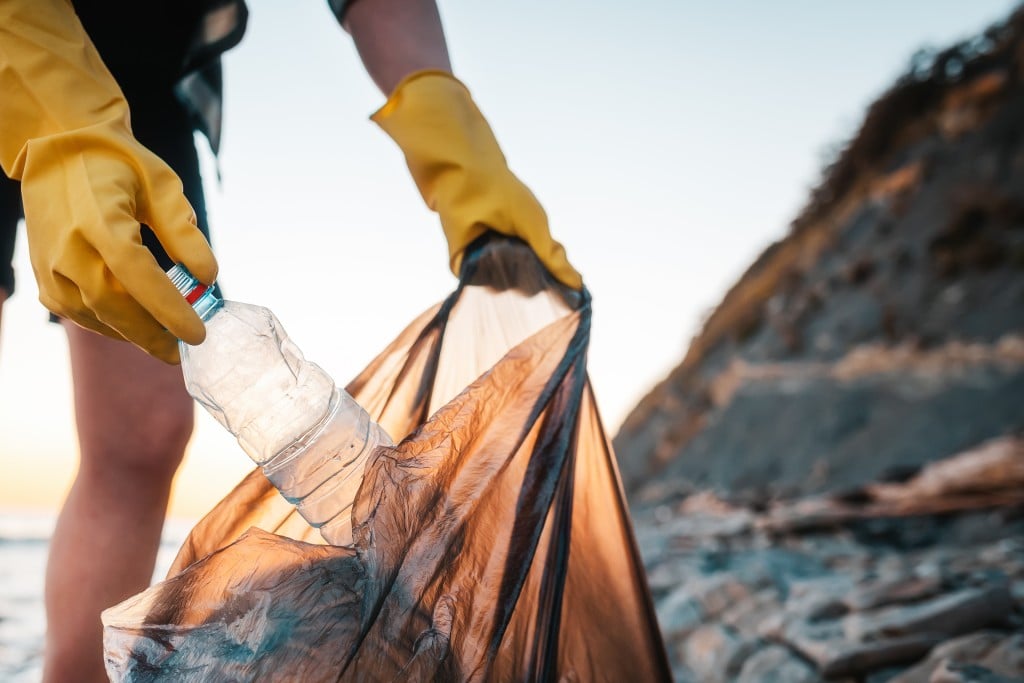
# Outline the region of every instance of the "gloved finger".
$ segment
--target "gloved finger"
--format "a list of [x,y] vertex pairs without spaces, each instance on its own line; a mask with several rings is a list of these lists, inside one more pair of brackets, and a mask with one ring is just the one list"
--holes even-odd
[[[52,278],[60,288],[60,300],[72,320],[83,320],[83,326],[89,327],[88,318],[92,318],[152,355],[171,362],[177,357],[174,347],[177,341],[122,284],[104,262],[103,256],[90,245],[83,243],[77,246],[80,252],[93,252],[80,254],[82,258],[64,265],[62,270]],[[138,259],[153,259],[148,250],[138,246]],[[170,281],[156,265],[155,270],[166,281]],[[194,313],[174,289],[174,294]]]
[[[168,295],[171,304],[183,306],[186,314],[193,316],[199,332],[206,335],[202,322],[173,286],[145,247],[123,238],[113,240],[104,254],[88,243],[82,242],[75,245],[79,258],[63,263],[54,279],[72,283],[72,286],[63,286],[58,295],[65,311],[72,320],[82,317],[85,311],[104,325],[114,330],[125,339],[135,344],[150,354],[172,362],[177,356],[173,348],[176,344],[176,337],[151,312],[145,302],[139,302],[131,289],[127,288],[110,265],[119,261],[150,262],[155,285],[171,285]],[[131,266],[122,264],[121,271],[131,271]]]
[[[568,261],[564,248],[560,243],[548,237],[539,237],[535,235],[525,235],[518,232],[507,233],[503,231],[495,231],[522,239],[527,243],[543,265],[556,280],[575,291],[581,291],[583,286],[582,276]],[[451,256],[451,270],[456,276],[460,272],[463,255],[465,248]]]
[[572,266],[568,261],[564,247],[555,240],[548,237],[529,243],[540,260],[555,279],[574,290],[580,291],[583,287],[582,277]]
[[121,248],[122,254],[105,260],[113,278],[123,287],[124,295],[112,286],[97,292],[96,305],[90,306],[101,320],[121,332],[125,337],[145,348],[168,335],[194,345],[200,344],[205,339],[206,331],[203,322],[174,286],[147,249],[140,245]]
[[542,206],[530,189],[513,175],[505,187],[508,194],[507,200],[514,234],[528,243],[533,251],[551,274],[561,283],[577,291],[582,290],[582,277],[569,262],[563,245],[554,239],[550,231],[547,215]]
[[[107,215],[108,229],[116,237],[105,244],[98,256],[112,277],[112,282],[98,282],[90,289],[83,288],[83,279],[77,279],[88,304],[90,295],[102,309],[89,305],[101,320],[121,332],[126,338],[148,350],[148,346],[141,339],[152,339],[154,343],[164,344],[165,340],[156,330],[165,330],[175,337],[193,345],[201,343],[205,338],[206,331],[203,322],[177,290],[150,252],[141,242],[140,224],[122,207]],[[138,323],[143,326],[137,331],[124,326]],[[122,314],[115,309],[123,304],[128,307]],[[123,320],[115,322],[114,318],[124,315]]]
[[[511,229],[500,229],[487,225],[478,224],[472,229],[465,232],[465,241],[457,245],[458,251],[451,256],[452,272],[457,275],[460,271],[463,252],[470,243],[489,229],[512,237],[516,237],[526,242],[537,257],[552,276],[561,283],[576,291],[582,290],[583,284],[581,275],[569,262],[563,245],[552,237],[547,227],[546,214],[537,202],[522,202],[515,205],[520,209],[514,217]],[[528,207],[537,207],[531,212]]]
[[[57,273],[48,284],[46,292],[40,291],[40,302],[53,313],[82,327],[119,341],[130,341],[112,327],[101,322],[93,313],[83,298],[81,291],[71,279]],[[180,358],[177,341],[165,333],[162,338],[146,340],[145,345],[135,344],[151,355],[170,364],[180,364]],[[56,292],[56,298],[49,293]]]
[[80,326],[115,340],[124,341],[124,337],[116,331],[97,320],[85,306],[77,286],[70,280],[56,273],[52,282],[47,284],[46,288],[40,287],[39,298],[40,303],[55,315],[63,319],[67,319]]
[[[122,288],[111,283],[94,293],[87,290],[82,291],[83,306],[90,310],[100,325],[114,330],[122,337],[151,355],[172,364],[179,362],[177,338],[154,319],[146,309],[136,301]],[[91,329],[97,329],[84,324]]]
[[151,164],[150,177],[144,179],[143,183],[151,183],[152,187],[143,188],[148,200],[147,223],[159,240],[164,249],[173,261],[184,264],[199,281],[209,285],[215,282],[218,272],[218,264],[206,238],[198,228],[194,211],[184,195],[181,180],[160,160],[155,158],[156,164]]
[[177,365],[181,363],[180,354],[180,348],[177,340],[171,335],[165,335],[153,343],[146,347],[139,347],[150,355],[170,365]]

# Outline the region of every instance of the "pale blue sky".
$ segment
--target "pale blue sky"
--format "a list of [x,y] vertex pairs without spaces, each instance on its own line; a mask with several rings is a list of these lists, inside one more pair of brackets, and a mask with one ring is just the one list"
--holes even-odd
[[[613,432],[633,404],[680,359],[702,315],[769,242],[782,236],[819,174],[823,149],[853,133],[867,105],[902,72],[915,49],[967,37],[1010,12],[1014,4],[1005,0],[882,2],[734,2],[531,0],[505,3],[440,1],[455,68],[494,127],[513,168],[546,205],[552,228],[595,296],[590,372],[607,425]],[[322,0],[251,0],[250,29],[242,44],[226,57],[225,131],[219,187],[206,160],[210,214],[224,284],[230,297],[271,306],[307,355],[345,383],[413,317],[453,287],[437,219],[424,209],[395,146],[366,117],[383,102]],[[16,263],[20,291],[4,310],[0,362],[0,457],[23,493],[5,502],[51,504],[57,494],[32,494],[36,477],[66,483],[76,463],[64,338],[38,305],[22,235]],[[206,505],[248,468],[248,460],[214,422],[202,418],[179,488],[194,491],[192,509]]]

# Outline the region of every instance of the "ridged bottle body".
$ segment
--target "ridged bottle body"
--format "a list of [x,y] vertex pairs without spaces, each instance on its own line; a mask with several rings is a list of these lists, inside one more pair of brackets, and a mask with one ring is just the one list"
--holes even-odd
[[388,435],[320,366],[306,360],[271,311],[262,307],[227,300],[205,314],[207,339],[198,346],[179,344],[187,391],[229,431],[279,491],[330,544],[347,542],[349,525],[339,523],[339,516],[347,514],[362,478],[364,466],[375,447],[393,445]]

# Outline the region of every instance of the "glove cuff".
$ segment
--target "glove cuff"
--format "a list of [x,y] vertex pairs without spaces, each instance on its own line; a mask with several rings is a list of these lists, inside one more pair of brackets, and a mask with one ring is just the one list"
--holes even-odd
[[411,88],[417,88],[412,85],[418,81],[429,81],[426,88],[441,88],[456,91],[461,90],[465,97],[471,98],[468,87],[451,73],[440,69],[427,69],[414,72],[406,76],[393,88],[386,101],[377,111],[370,115],[370,119],[384,128],[384,122],[395,110],[400,107],[406,91]]

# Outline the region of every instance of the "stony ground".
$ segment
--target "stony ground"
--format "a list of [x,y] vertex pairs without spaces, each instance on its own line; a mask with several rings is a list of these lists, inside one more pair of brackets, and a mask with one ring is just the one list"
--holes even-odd
[[636,512],[638,536],[676,681],[689,683],[726,681],[807,683],[829,680],[872,683],[1004,683],[1024,681],[1024,506],[1016,505],[932,514],[891,516],[849,514],[850,507],[817,500],[806,514],[800,504],[789,504],[785,510],[760,511],[728,505],[708,495],[697,494],[675,504],[660,504]]

